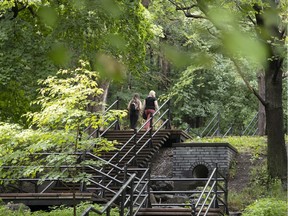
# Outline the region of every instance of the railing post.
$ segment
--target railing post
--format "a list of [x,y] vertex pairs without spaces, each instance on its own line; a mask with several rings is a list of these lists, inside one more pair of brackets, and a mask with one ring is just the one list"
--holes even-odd
[[217,122],[217,136],[220,136],[220,119],[221,121],[220,111],[218,111]]
[[[106,216],[110,216],[111,207],[109,206],[106,211]],[[121,214],[121,216],[122,216],[122,215]]]
[[[148,197],[148,201],[147,205],[149,205],[146,207],[150,208],[152,207],[151,200],[151,196],[150,196],[151,194],[150,189],[151,175],[151,165],[149,162],[148,167],[148,173],[147,182],[148,180],[147,189]],[[145,181],[145,178],[144,179]]]
[[[124,211],[125,205],[124,206],[126,197],[126,191],[128,189],[123,190],[121,197],[120,210],[120,216],[123,216],[124,215]],[[125,164],[124,167],[124,174],[123,183],[125,183],[127,179],[127,164]]]
[[132,163],[134,164],[132,165],[137,165],[137,154],[136,156],[137,149],[137,145],[136,147],[137,141],[137,131],[138,130],[134,129],[134,133],[133,146],[134,159]]
[[196,210],[194,197],[192,197],[191,202],[191,214],[192,216],[196,216]]
[[215,199],[213,205],[214,208],[218,208],[219,207],[218,202],[218,166],[216,162],[215,166],[216,170],[214,177],[214,181],[216,181],[216,183],[214,187]]
[[[86,191],[87,187],[86,189],[86,182],[81,182],[80,189],[81,192]],[[80,162],[85,161],[86,157],[86,150],[84,150],[81,158]],[[85,173],[85,168],[83,165],[82,168],[81,167],[83,173]]]
[[[117,121],[115,125],[115,130],[120,130],[119,116],[117,114]],[[119,106],[120,108],[119,103],[119,98],[117,95],[116,109],[119,110]]]
[[[104,198],[105,198],[105,189],[103,188],[101,188],[101,197]],[[104,174],[101,178],[101,180],[103,183],[104,185],[105,183],[105,176]],[[106,164],[103,164],[103,170],[105,173],[105,170]]]
[[[38,193],[38,184],[36,182],[35,187],[34,191],[35,189],[35,193]],[[36,172],[36,178],[40,177],[39,176],[38,174],[40,173]]]
[[226,178],[224,180],[224,186],[225,190],[224,192],[224,196],[225,206],[226,204],[225,209],[225,214],[229,215],[228,202],[228,182]]
[[149,140],[150,138],[149,145],[148,144],[149,148],[152,148],[152,143],[153,145],[152,140],[152,132],[154,125],[153,127],[153,122],[154,114],[151,114],[150,123]]
[[166,129],[171,129],[171,101],[169,98],[168,103],[168,121],[166,125]]
[[130,184],[130,208],[129,212],[130,210],[130,215],[132,216],[133,214],[133,209],[134,195],[134,179],[135,181],[134,177]]

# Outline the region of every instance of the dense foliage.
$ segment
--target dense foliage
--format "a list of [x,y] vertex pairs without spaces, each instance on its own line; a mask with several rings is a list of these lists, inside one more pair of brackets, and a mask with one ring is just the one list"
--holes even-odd
[[[0,205],[0,216],[50,216],[71,216],[71,212],[73,212],[73,211],[72,207],[67,207],[63,206],[51,208],[49,212],[47,211],[42,211],[30,212],[29,210],[25,209],[25,205],[20,205],[18,206],[19,210],[11,210],[10,208],[14,208],[11,206],[9,207],[4,205]],[[93,206],[96,210],[101,210],[102,206],[96,204],[84,203],[79,203],[81,204],[77,205],[77,209],[76,213],[77,215],[81,215],[88,207]],[[116,208],[112,208],[110,214],[112,216],[118,216],[120,211]],[[89,215],[100,215],[95,213],[94,213],[90,211]]]
[[263,198],[265,199],[261,199],[257,200],[252,204],[246,208],[242,215],[245,216],[275,216],[273,215],[281,216],[285,216],[287,213],[287,203],[284,201],[277,200],[273,198]]
[[[116,118],[122,118],[126,113],[122,111],[112,110],[103,115],[87,111],[87,106],[92,103],[88,96],[96,96],[102,94],[103,90],[98,85],[99,74],[91,70],[90,64],[84,61],[80,61],[80,66],[74,70],[59,70],[57,76],[51,76],[41,82],[40,97],[34,102],[41,107],[40,111],[26,114],[30,122],[30,128],[26,129],[18,125],[6,123],[2,123],[0,126],[1,137],[0,142],[0,167],[2,179],[34,178],[37,174],[42,180],[51,179],[61,179],[74,182],[86,181],[89,175],[74,168],[88,163],[99,166],[98,161],[82,161],[79,165],[79,156],[75,153],[83,151],[93,149],[94,152],[113,150],[113,143],[109,142],[104,139],[89,137],[87,133],[83,133],[80,140],[80,132],[89,126],[93,129],[105,126],[104,118],[113,122]],[[60,169],[61,166],[71,166],[71,169]],[[11,169],[4,166],[15,166]],[[10,183],[5,180],[4,183]],[[69,180],[66,179],[73,178]]]
[[127,71],[134,73],[145,70],[144,62],[146,51],[146,42],[151,37],[149,21],[145,17],[144,8],[139,1],[108,0],[94,1],[87,0],[79,1],[55,0],[33,1],[4,0],[0,2],[0,24],[1,28],[0,39],[0,102],[0,120],[25,124],[25,119],[20,117],[28,111],[38,110],[28,104],[36,98],[36,90],[39,86],[36,80],[44,79],[49,75],[55,75],[59,68],[74,68],[80,58],[91,62],[93,69],[102,72],[101,80],[113,79],[118,81],[122,79]]

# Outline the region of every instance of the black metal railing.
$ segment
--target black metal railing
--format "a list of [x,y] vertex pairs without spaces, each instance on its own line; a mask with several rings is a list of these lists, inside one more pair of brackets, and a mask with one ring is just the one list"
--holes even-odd
[[[218,172],[218,168],[216,163],[216,167],[213,170],[202,191],[196,202],[192,199],[191,203],[192,215],[193,216],[199,216],[201,215],[206,216],[211,208],[211,207],[215,208],[219,208],[219,202],[221,202],[221,204],[224,208],[224,213],[226,214],[230,213],[228,212],[227,199],[227,181],[225,180],[225,189],[219,184],[219,180],[218,175],[220,175],[220,172]],[[224,190],[224,199],[221,199],[219,195],[220,195],[220,191],[223,192]],[[218,187],[221,187],[222,190],[219,191]],[[223,177],[222,175],[223,179],[225,179],[224,177]],[[203,208],[205,207],[206,209]]]
[[218,113],[214,115],[214,116],[210,121],[208,124],[201,133],[201,137],[205,137],[203,136],[209,137],[207,136],[212,137],[221,135],[220,134],[220,118],[221,120],[220,112],[218,112]]
[[82,214],[82,216],[88,216],[90,212],[94,212],[100,214],[100,215],[106,213],[106,215],[110,215],[110,211],[112,207],[116,203],[120,200],[119,211],[119,215],[125,215],[129,216],[136,215],[141,207],[150,202],[149,199],[149,189],[148,185],[149,181],[150,173],[149,169],[141,168],[136,168],[130,169],[125,166],[124,171],[124,176],[128,176],[129,173],[131,173],[128,179],[124,181],[119,189],[111,199],[100,209],[96,209],[92,206],[87,208]]
[[[101,126],[99,126],[95,129],[92,130],[92,133],[90,130],[92,129],[92,125],[94,124],[90,124],[82,133],[86,133],[89,132],[89,134],[88,139],[92,137],[102,137],[106,132],[112,128],[115,130],[120,130],[120,125],[119,118],[117,115],[116,119],[111,122],[109,122],[110,120],[109,118],[105,118],[102,125],[108,125],[101,133]],[[119,110],[120,99],[117,96],[117,99],[108,107],[105,110],[101,115],[105,117],[105,115],[115,107],[116,110]]]
[[[111,162],[117,158],[116,166],[122,163],[123,161],[128,160],[127,165],[132,165],[136,163],[137,159],[138,156],[143,149],[147,148],[152,147],[153,143],[153,138],[157,135],[159,131],[165,127],[166,128],[170,128],[170,107],[169,105],[170,101],[168,100],[163,103],[155,113],[150,118],[146,120],[142,126],[137,130],[135,130],[133,135],[129,138],[127,142],[122,145],[120,149],[118,149],[116,153],[110,158],[108,162]],[[151,127],[142,134],[141,133],[145,125],[149,123],[150,122]],[[154,130],[154,125],[161,121],[162,119],[162,122],[154,132],[153,128]],[[148,136],[149,136],[145,143],[140,146],[140,142],[145,140],[143,139]],[[156,115],[162,111],[162,114],[158,116]],[[113,172],[113,168],[108,172],[109,173]],[[120,156],[121,153],[124,153],[124,155]],[[168,106],[166,109],[163,107]],[[132,143],[132,145],[128,145]]]
[[216,136],[217,137],[224,137],[233,135],[238,136],[253,136],[257,135],[258,131],[258,113],[256,113],[248,124],[247,126],[243,127],[243,124],[232,122],[230,124],[226,122],[223,116],[222,117],[219,111],[217,114],[215,114],[202,131],[203,132],[196,131],[195,128],[188,127],[185,131],[193,136],[200,137],[208,137],[212,138]]
[[253,136],[257,134],[258,130],[258,112],[257,112],[247,126],[242,132],[241,135],[244,136]]
[[[135,152],[129,160],[127,164],[123,167],[118,166],[120,163],[115,164],[111,163],[114,158],[119,156],[119,152],[125,148],[121,148],[108,162],[97,156],[92,154],[89,150],[77,153],[75,153],[81,161],[90,159],[102,161],[103,167],[96,167],[92,165],[81,165],[69,166],[64,165],[59,168],[62,173],[68,172],[70,168],[76,169],[89,170],[95,174],[90,178],[85,180],[89,182],[89,186],[86,184],[81,186],[80,191],[91,191],[95,192],[95,190],[101,191],[102,195],[106,191],[115,195],[107,203],[102,210],[94,210],[97,212],[108,213],[116,199],[121,198],[120,205],[121,203],[120,210],[122,216],[125,208],[129,208],[127,215],[133,215],[146,203],[150,203],[149,198],[149,188],[148,186],[150,173],[148,168],[139,168],[130,171],[127,167],[134,163],[141,150],[145,147],[151,147],[153,143],[153,139],[160,130],[164,128],[170,128],[170,109],[169,105],[170,101],[165,101],[160,107],[134,134],[129,140],[134,143],[128,152]],[[74,181],[74,179],[62,178],[52,178],[48,179],[38,178],[34,178],[30,179],[26,178],[16,179],[20,181],[20,182],[29,181],[33,182],[38,181],[48,182],[46,186],[40,190],[40,193],[45,193],[58,181]],[[114,126],[114,129],[119,129],[119,119],[115,119],[100,135],[100,129],[98,128],[91,133],[90,138],[96,134],[100,138],[106,131]],[[138,139],[134,139],[140,134],[140,130],[144,128],[144,125],[150,121],[151,127]],[[149,137],[144,144],[136,151],[135,146],[139,145],[140,141],[149,133]],[[107,108],[105,112],[109,111],[115,104],[119,107],[119,99],[118,99]],[[121,188],[117,191],[110,189],[112,184],[120,187]],[[123,162],[125,157],[127,159],[129,153],[127,153],[118,161]],[[94,211],[92,207],[84,214],[88,215],[90,211]],[[46,156],[54,153],[38,153]],[[87,132],[91,126],[83,131]],[[160,124],[156,129],[155,124]],[[141,170],[144,175],[139,175]],[[34,190],[39,192],[38,188]],[[168,106],[168,108],[164,108],[164,106]],[[12,179],[4,179],[8,181]],[[125,193],[129,190],[129,194]],[[161,109],[162,114],[159,113]],[[154,126],[156,130],[154,132]]]
[[[216,167],[212,171],[209,178],[168,178],[164,177],[156,178],[151,178],[150,183],[161,181],[173,182],[174,186],[177,182],[181,183],[181,190],[163,190],[159,191],[155,190],[151,191],[152,194],[157,195],[169,194],[182,196],[182,198],[184,194],[188,199],[189,195],[191,203],[189,204],[186,202],[175,203],[167,202],[152,203],[151,206],[154,207],[191,207],[191,216],[207,215],[211,208],[220,208],[224,210],[223,212],[219,212],[223,215],[228,213],[228,207],[227,203],[228,191],[227,180],[219,171],[216,164]],[[185,182],[191,186],[192,183],[198,184],[201,183],[206,182],[206,183],[202,190],[197,189],[191,190],[183,189],[183,185],[185,185]]]

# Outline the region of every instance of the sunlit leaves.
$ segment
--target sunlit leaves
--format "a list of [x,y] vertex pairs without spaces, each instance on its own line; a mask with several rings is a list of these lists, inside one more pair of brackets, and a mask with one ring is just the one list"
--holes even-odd
[[[41,86],[40,95],[36,102],[41,108],[40,112],[28,113],[27,115],[31,122],[31,129],[25,129],[15,125],[5,124],[0,125],[0,131],[2,135],[0,139],[0,165],[5,166],[12,165],[16,167],[12,173],[4,167],[0,167],[0,171],[6,174],[2,178],[13,178],[34,177],[40,174],[42,179],[40,183],[46,179],[59,179],[72,182],[86,181],[91,176],[78,170],[81,166],[78,162],[79,156],[78,152],[90,150],[97,154],[101,151],[108,151],[114,148],[114,142],[110,142],[102,138],[94,138],[85,133],[81,133],[89,124],[92,129],[101,127],[117,118],[122,118],[126,113],[123,111],[111,110],[104,115],[101,113],[91,113],[87,111],[87,107],[92,101],[88,98],[100,96],[104,92],[98,85],[99,74],[95,71],[92,71],[90,65],[87,61],[79,60],[79,67],[73,70],[59,70],[56,76],[51,76],[44,80],[40,81]],[[102,165],[94,161],[87,161],[81,165]]]

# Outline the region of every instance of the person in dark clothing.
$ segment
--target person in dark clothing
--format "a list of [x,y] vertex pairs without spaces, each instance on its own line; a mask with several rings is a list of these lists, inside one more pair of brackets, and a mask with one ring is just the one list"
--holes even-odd
[[[157,109],[159,109],[158,103],[157,100],[155,91],[151,90],[149,93],[149,94],[146,99],[145,99],[143,104],[144,108],[144,111],[147,117],[148,120],[153,114],[154,114]],[[145,130],[146,128],[146,130],[150,128],[150,120],[144,127]]]
[[130,128],[132,129],[136,129],[137,124],[139,117],[139,113],[142,108],[142,105],[139,94],[137,93],[135,93],[132,98],[128,104],[129,117],[130,123]]

